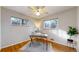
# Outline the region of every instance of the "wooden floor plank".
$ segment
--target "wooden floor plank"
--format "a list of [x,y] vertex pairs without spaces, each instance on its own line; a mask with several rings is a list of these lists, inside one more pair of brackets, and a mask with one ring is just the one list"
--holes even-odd
[[26,41],[19,43],[15,45],[14,45],[4,48],[1,49],[1,52],[16,52],[26,44],[31,40],[27,40],[29,41]]

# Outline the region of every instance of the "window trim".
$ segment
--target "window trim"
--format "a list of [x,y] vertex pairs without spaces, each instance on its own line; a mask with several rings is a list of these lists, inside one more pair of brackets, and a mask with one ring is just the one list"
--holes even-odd
[[[45,29],[49,30],[53,29],[57,29],[59,26],[59,22],[58,18],[52,18],[54,19],[49,19],[43,20],[43,24],[42,28]],[[50,28],[52,27],[48,28],[45,28],[44,22],[47,21],[51,21],[52,20],[57,20],[57,24],[56,28]]]
[[[11,25],[18,26],[22,26],[20,25],[24,26],[25,24],[22,22],[26,21],[30,21],[27,19],[27,20],[19,17],[13,16],[10,17],[11,23]],[[17,19],[21,19],[20,22],[20,24],[12,24],[12,20],[11,19],[12,17]],[[26,24],[27,26],[27,23]]]

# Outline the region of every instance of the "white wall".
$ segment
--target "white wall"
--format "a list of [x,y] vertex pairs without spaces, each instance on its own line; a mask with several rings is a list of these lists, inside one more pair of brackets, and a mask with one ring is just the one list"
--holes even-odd
[[45,20],[49,19],[58,18],[59,20],[59,28],[64,30],[67,31],[68,27],[68,26],[72,26],[76,27],[76,7],[66,10],[60,12],[46,17]]
[[1,5],[0,7],[0,49],[1,47]]
[[13,16],[14,16],[25,19],[31,19],[32,21],[32,19],[24,15],[19,13],[5,8],[1,8],[1,28],[2,32],[1,30],[2,35],[1,44],[1,48],[3,48],[9,46],[13,44],[16,44],[20,42],[28,39],[30,34],[34,29],[34,24],[29,22],[29,24],[27,24],[31,27],[21,26],[13,26],[11,25],[11,21],[10,17]]
[[[59,22],[58,22],[59,24],[58,24],[58,28],[57,31],[62,30],[61,32],[58,32],[56,34],[53,33],[53,31],[51,31],[49,30],[49,33],[48,34],[50,38],[53,38],[56,42],[60,44],[67,45],[67,38],[64,37],[66,36],[67,34],[65,34],[66,31],[68,30],[68,26],[74,26],[74,27],[78,27],[76,26],[76,22],[77,22],[77,12],[76,11],[77,11],[77,8],[75,7],[68,10],[64,10],[65,11],[60,12],[53,15],[52,15],[45,18],[46,21],[48,19],[58,18],[59,19]],[[45,30],[44,30],[45,31]],[[55,32],[55,31],[54,32]],[[63,34],[64,33],[64,34]]]
[[[79,6],[77,9],[77,26],[79,32]],[[77,50],[79,53],[79,36],[78,34],[77,41]]]

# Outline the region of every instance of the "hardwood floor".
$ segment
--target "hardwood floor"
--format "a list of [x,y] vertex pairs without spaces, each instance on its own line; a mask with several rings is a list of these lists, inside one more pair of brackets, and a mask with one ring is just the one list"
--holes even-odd
[[[77,49],[73,48],[59,44],[52,40],[46,39],[39,39],[41,40],[37,39],[33,39],[33,41],[41,42],[46,43],[47,42],[52,48],[55,52],[76,52],[76,50]],[[20,48],[21,48],[26,45],[27,46],[29,44],[26,44],[30,42],[30,40],[26,40],[28,41],[25,41],[15,45],[4,48],[1,49],[1,52],[21,52]]]
[[59,52],[76,52],[76,50],[77,49],[66,46],[53,42],[52,43],[52,49],[53,47],[54,51]]
[[[76,52],[76,50],[77,49],[73,48],[59,44],[57,43],[53,40],[48,39],[44,39],[38,40],[40,39],[36,39],[33,41],[37,41],[41,42],[46,43],[47,42],[51,47],[52,45],[52,49],[56,52]],[[44,41],[45,42],[43,42],[43,41]]]
[[15,45],[10,46],[5,48],[2,48],[0,52],[18,52],[20,48],[22,48],[25,44],[26,46],[29,41],[30,43],[30,40],[28,40],[23,42],[22,42]]

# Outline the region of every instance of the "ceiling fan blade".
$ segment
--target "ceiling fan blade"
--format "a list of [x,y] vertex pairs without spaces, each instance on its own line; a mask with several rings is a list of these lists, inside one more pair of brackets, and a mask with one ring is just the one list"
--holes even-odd
[[28,7],[33,11],[31,12],[37,12],[37,8],[34,6],[30,6],[32,7]]
[[44,8],[43,9],[39,9],[39,12],[43,14],[46,13],[44,14],[48,14],[47,10]]

